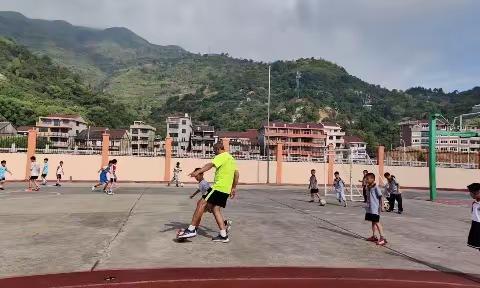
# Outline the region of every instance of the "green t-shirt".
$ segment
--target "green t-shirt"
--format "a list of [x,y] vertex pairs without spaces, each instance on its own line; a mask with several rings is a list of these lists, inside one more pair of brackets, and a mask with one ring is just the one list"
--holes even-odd
[[212,188],[214,190],[229,194],[231,193],[232,186],[234,178],[234,174],[237,169],[236,161],[231,154],[227,152],[224,152],[216,156],[215,156],[212,162],[216,168],[214,180],[214,184]]

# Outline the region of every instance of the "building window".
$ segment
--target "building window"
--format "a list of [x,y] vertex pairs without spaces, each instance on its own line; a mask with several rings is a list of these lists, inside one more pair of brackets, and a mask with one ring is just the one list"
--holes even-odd
[[450,147],[450,151],[455,152],[457,152],[457,148],[455,147]]
[[333,136],[329,136],[329,140],[333,140]]
[[448,151],[448,147],[441,147],[440,150],[441,151],[443,152]]
[[182,129],[182,133],[186,133],[186,129]]
[[[182,120],[182,125],[186,125],[186,120]],[[183,148],[182,147],[182,149],[183,149]]]
[[461,140],[461,144],[468,144],[468,140]]
[[456,140],[450,140],[450,144],[456,144],[459,142]]
[[467,152],[470,150],[467,148],[463,148],[462,147],[461,152]]
[[80,122],[76,122],[76,123],[77,128],[80,124]]
[[441,140],[440,143],[442,144],[446,144],[449,142],[446,140]]
[[177,124],[169,124],[168,127],[170,129],[178,129],[179,125]]

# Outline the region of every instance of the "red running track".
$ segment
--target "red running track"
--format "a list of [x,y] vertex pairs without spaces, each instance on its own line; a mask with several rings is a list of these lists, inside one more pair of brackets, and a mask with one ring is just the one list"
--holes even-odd
[[117,270],[86,272],[81,272],[0,279],[0,288],[93,288],[97,287],[106,288],[159,288],[186,287],[191,288],[210,287],[227,287],[236,288],[240,287],[257,288],[293,288],[315,287],[358,288],[362,287],[375,288],[407,288],[462,287],[480,287],[480,279],[473,276],[460,274],[428,271],[394,270],[337,268],[279,267],[248,267],[236,268],[231,267],[227,268],[178,268],[135,270]]

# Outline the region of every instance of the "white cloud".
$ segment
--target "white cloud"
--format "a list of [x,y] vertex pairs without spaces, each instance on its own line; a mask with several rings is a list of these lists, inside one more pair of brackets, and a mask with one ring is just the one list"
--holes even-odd
[[480,59],[477,52],[480,42],[478,35],[480,20],[476,13],[480,10],[480,1],[470,0],[404,0],[400,1],[368,0],[341,1],[335,0],[182,0],[159,1],[155,0],[80,0],[76,1],[54,0],[0,0],[0,10],[16,10],[30,17],[66,20],[78,25],[100,27],[123,26],[129,28],[153,43],[162,44],[177,44],[193,52],[227,52],[233,56],[266,61],[304,57],[321,57],[343,66],[351,73],[369,82],[392,88],[405,89],[414,85],[442,87],[447,90],[467,89],[480,84],[474,75],[480,75]]

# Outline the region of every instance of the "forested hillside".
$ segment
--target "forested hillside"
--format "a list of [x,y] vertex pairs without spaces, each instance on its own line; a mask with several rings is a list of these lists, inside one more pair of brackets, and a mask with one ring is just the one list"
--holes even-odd
[[[32,124],[37,116],[53,112],[79,112],[94,124],[113,127],[128,126],[133,119],[141,119],[152,123],[163,132],[165,128],[165,117],[179,113],[189,112],[195,121],[205,121],[222,130],[240,130],[259,127],[266,120],[268,83],[268,64],[245,59],[235,59],[226,54],[216,55],[202,55],[190,53],[177,46],[162,46],[151,44],[126,28],[95,29],[75,26],[63,21],[32,20],[14,12],[0,12],[0,34],[12,40],[1,40],[0,77],[0,113],[16,124]],[[399,142],[398,121],[409,118],[425,118],[429,112],[440,112],[449,118],[470,111],[472,106],[480,103],[480,88],[459,92],[446,93],[441,89],[414,88],[403,91],[391,90],[365,82],[350,74],[340,66],[322,59],[307,59],[290,61],[279,61],[272,63],[272,119],[290,122],[319,121],[335,121],[341,124],[348,133],[358,135],[367,140],[371,149],[379,144],[397,146]],[[296,90],[296,71],[301,73],[299,89]],[[16,45],[14,41],[27,47],[35,56],[25,48]],[[362,107],[365,102],[371,104],[370,108]]]

